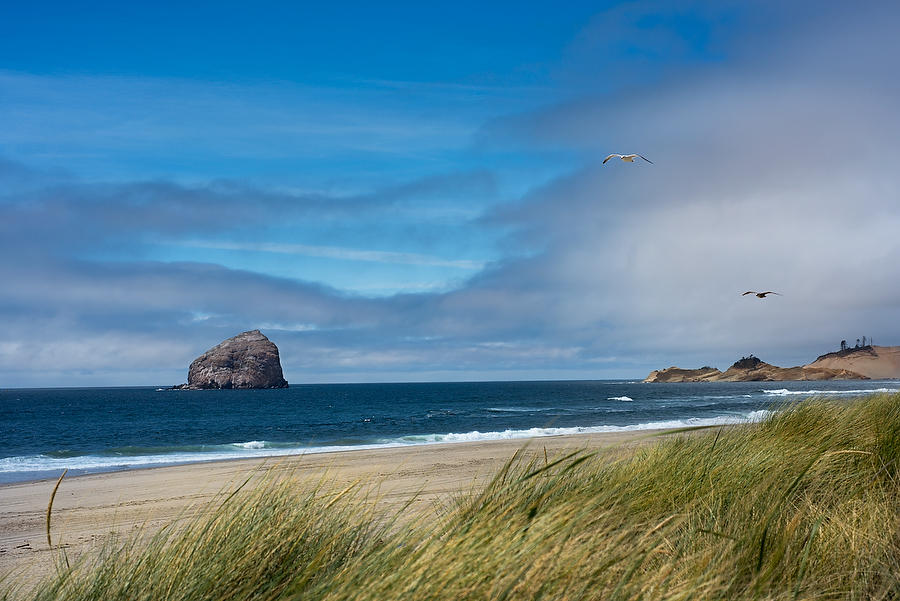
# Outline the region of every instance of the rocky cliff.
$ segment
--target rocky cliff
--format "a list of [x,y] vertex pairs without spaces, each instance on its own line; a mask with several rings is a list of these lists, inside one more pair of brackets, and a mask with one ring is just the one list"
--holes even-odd
[[709,367],[692,370],[673,367],[661,370],[655,370],[643,381],[654,383],[687,382],[757,381],[778,381],[797,380],[808,381],[817,380],[870,379],[866,376],[843,368],[829,368],[811,365],[785,368],[772,365],[752,356],[738,360],[725,372]]
[[204,353],[190,364],[187,384],[177,387],[189,389],[233,389],[284,388],[289,385],[283,376],[278,347],[258,330],[252,330],[227,339]]

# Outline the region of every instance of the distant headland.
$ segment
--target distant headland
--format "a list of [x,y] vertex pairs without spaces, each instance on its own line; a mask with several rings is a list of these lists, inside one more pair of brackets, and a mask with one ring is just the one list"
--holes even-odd
[[778,381],[798,380],[802,381],[833,380],[892,379],[900,378],[900,346],[877,346],[866,344],[850,347],[842,340],[841,350],[821,355],[814,361],[806,365],[785,368],[769,364],[752,355],[743,357],[723,372],[716,368],[707,366],[696,369],[685,369],[674,367],[652,371],[644,381],[654,383],[691,382]]

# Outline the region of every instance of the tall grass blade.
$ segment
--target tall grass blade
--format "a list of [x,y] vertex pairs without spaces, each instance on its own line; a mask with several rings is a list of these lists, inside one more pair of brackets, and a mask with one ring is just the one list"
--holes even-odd
[[46,533],[48,546],[52,551],[51,530],[51,515],[53,503],[59,487],[69,468],[65,468],[56,483],[51,493],[48,504],[46,514]]

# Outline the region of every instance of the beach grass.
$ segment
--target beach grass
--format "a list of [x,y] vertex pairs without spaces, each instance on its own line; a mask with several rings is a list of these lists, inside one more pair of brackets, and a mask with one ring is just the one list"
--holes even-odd
[[314,485],[272,476],[237,491],[183,525],[109,544],[101,554],[67,566],[61,551],[59,573],[27,594],[31,599],[105,600],[450,599],[899,599],[900,590],[900,395],[882,394],[851,401],[805,400],[756,424],[665,435],[651,442],[596,454],[580,452],[554,457],[539,452],[539,440],[513,457],[487,486],[477,489],[430,513],[408,507],[387,514],[377,502],[376,488],[360,485],[336,491],[324,481]]

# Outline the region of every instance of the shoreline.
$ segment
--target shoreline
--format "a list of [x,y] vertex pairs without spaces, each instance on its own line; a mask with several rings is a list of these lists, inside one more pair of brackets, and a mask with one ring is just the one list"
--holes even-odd
[[[230,459],[178,465],[167,465],[64,477],[54,500],[51,521],[51,533],[54,546],[61,543],[71,561],[97,550],[111,537],[137,531],[154,532],[164,525],[196,515],[213,499],[268,471],[312,483],[324,481],[333,486],[376,486],[379,505],[398,508],[413,498],[412,511],[425,511],[451,502],[457,496],[487,482],[512,455],[525,447],[536,456],[576,450],[612,450],[651,440],[668,430],[644,430],[636,431],[562,435],[519,439],[457,442],[249,459]],[[0,485],[0,576],[12,574],[8,584],[31,585],[54,570],[56,553],[47,547],[46,512],[56,478]]]
[[[645,422],[621,426],[604,425],[598,426],[538,427],[500,432],[477,432],[420,435],[422,438],[437,437],[442,439],[405,442],[366,443],[355,445],[330,445],[303,447],[267,448],[256,453],[248,450],[226,452],[190,453],[181,458],[176,455],[137,455],[128,458],[120,457],[121,464],[111,463],[104,465],[70,466],[71,460],[59,459],[59,467],[4,472],[0,473],[0,488],[22,484],[56,481],[64,470],[68,470],[67,479],[79,477],[223,462],[264,462],[309,456],[376,451],[409,451],[435,446],[450,446],[485,443],[508,443],[521,445],[531,440],[548,440],[560,437],[638,435],[666,430],[726,426],[756,422],[767,414],[770,409],[755,409],[742,418],[733,416],[699,417]],[[26,474],[25,478],[3,480],[8,474]],[[106,459],[102,456],[85,455],[74,459]],[[233,443],[221,447],[238,446],[248,443]]]

